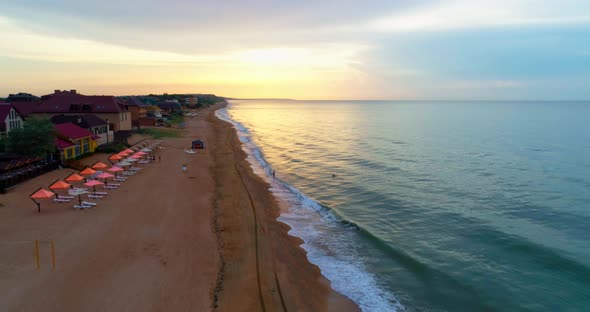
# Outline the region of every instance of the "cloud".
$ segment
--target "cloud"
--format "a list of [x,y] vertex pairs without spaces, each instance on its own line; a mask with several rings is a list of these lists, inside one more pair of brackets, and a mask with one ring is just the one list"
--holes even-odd
[[466,28],[535,25],[577,24],[590,22],[590,12],[584,12],[580,9],[588,4],[581,1],[560,1],[553,4],[541,4],[537,1],[519,0],[500,0],[496,1],[472,0],[470,1],[444,1],[439,3],[427,5],[402,11],[397,11],[389,15],[370,21],[365,27],[369,31],[390,32],[441,31],[457,30]]

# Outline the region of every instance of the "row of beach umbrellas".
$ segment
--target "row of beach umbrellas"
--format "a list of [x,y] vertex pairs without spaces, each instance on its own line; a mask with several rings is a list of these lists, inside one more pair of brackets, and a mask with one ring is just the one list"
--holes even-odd
[[[99,161],[91,166],[84,169],[78,173],[73,173],[66,177],[63,181],[58,179],[49,186],[50,191],[42,188],[40,188],[29,196],[34,201],[38,208],[38,212],[40,212],[40,202],[37,200],[46,199],[50,199],[57,195],[59,199],[58,190],[67,190],[70,195],[78,196],[80,204],[82,203],[81,195],[86,194],[86,190],[74,188],[73,184],[84,182],[84,186],[93,187],[94,194],[96,194],[96,186],[106,184],[108,179],[117,177],[117,173],[125,170],[124,168],[131,165],[135,162],[144,157],[153,151],[153,147],[157,146],[157,142],[148,148],[146,147],[137,152],[128,148],[116,154],[111,155],[108,159],[112,162],[117,161],[116,165],[110,166]],[[96,170],[105,170],[110,172],[102,172],[95,176],[95,179],[88,180],[88,177],[96,174]],[[104,179],[104,183],[97,179]]]

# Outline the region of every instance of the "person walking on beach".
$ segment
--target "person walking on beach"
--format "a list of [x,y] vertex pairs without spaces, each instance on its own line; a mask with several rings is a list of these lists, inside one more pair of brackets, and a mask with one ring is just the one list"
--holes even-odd
[[161,163],[161,155],[159,155],[158,158],[159,163]]
[[273,178],[275,178],[275,170],[273,170],[272,173]]
[[183,174],[186,173],[187,169],[187,165],[186,164],[182,164],[182,167],[181,167]]

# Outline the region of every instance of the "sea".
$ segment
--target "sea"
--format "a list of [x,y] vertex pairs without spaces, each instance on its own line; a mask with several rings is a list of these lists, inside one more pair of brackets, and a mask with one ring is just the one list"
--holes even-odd
[[590,311],[590,103],[549,101],[512,102],[462,101],[305,101],[283,100],[233,100],[227,107],[216,112],[218,117],[234,124],[254,172],[270,182],[272,192],[289,206],[279,219],[292,227],[290,234],[302,238],[310,261],[319,267],[334,289],[356,302],[363,311]]

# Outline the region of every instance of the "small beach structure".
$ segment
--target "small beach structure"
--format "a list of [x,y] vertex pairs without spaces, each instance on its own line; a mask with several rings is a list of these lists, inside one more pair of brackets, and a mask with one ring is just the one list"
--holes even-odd
[[38,213],[40,213],[40,202],[39,202],[35,200],[45,199],[49,199],[54,198],[52,197],[56,195],[53,192],[40,188],[39,189],[30,195],[30,197],[37,206],[38,208]]
[[201,140],[193,140],[192,143],[191,148],[194,149],[204,149],[205,147],[204,142]]

